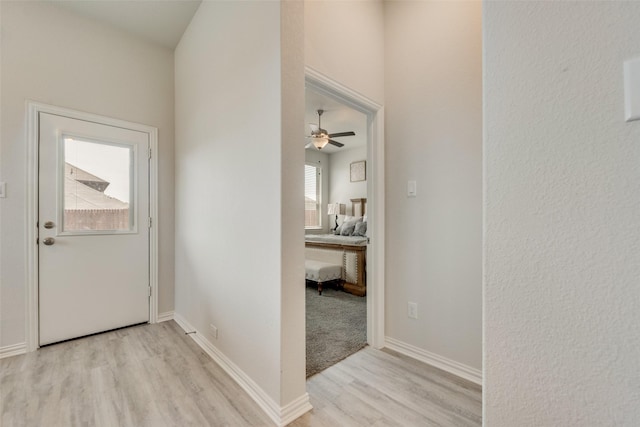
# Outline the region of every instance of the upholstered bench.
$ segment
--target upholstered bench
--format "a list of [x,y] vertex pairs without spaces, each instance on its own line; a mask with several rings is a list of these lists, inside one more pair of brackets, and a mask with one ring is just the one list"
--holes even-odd
[[318,287],[318,292],[321,296],[323,287],[323,283],[331,281],[342,281],[342,266],[340,265],[326,262],[306,259],[305,262],[305,278],[309,281],[316,282]]

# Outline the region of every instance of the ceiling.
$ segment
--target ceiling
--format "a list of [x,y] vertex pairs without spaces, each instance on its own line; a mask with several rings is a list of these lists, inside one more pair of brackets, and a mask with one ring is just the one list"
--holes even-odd
[[[324,153],[330,154],[341,151],[366,146],[367,136],[367,119],[364,114],[345,105],[333,99],[313,91],[308,88],[305,91],[305,126],[304,131],[305,135],[309,135],[311,131],[309,127],[309,123],[318,124],[318,119],[317,110],[321,109],[325,110],[322,116],[322,128],[331,133],[354,131],[356,136],[339,137],[334,140],[345,144],[343,148],[339,148],[329,144],[321,150]],[[316,150],[316,147],[310,147],[309,150]],[[308,138],[305,143],[309,142]]]
[[49,0],[53,4],[79,14],[108,24],[152,42],[173,50],[175,48],[199,6],[202,0],[154,0],[150,1],[138,0]]
[[[200,0],[47,0],[55,5],[88,18],[102,22],[172,50],[176,47],[202,1]],[[365,115],[333,99],[306,88],[306,105],[304,135],[310,135],[309,123],[318,124],[317,110],[322,108],[325,112],[322,117],[322,127],[330,133],[354,131],[357,136],[341,137],[335,139],[345,144],[341,149],[329,144],[321,151],[329,154],[354,148],[366,146],[367,130],[367,121]]]

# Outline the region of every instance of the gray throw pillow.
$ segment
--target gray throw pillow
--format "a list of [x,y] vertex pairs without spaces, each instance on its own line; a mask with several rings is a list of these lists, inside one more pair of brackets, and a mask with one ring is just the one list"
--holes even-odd
[[355,236],[359,236],[366,237],[367,227],[367,222],[362,221],[364,222],[360,222],[356,223],[355,228],[353,234]]
[[351,236],[355,228],[355,224],[362,222],[362,217],[357,217],[345,215],[341,223],[337,228],[334,233],[336,235]]
[[340,234],[343,236],[350,236],[353,234],[356,224],[355,222],[347,222],[342,225]]

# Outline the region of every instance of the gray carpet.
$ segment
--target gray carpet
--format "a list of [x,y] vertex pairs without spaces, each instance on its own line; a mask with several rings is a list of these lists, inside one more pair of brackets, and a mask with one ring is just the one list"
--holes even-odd
[[358,297],[345,292],[333,289],[324,289],[322,295],[318,295],[317,288],[306,286],[306,372],[307,378],[331,366],[366,346],[366,297]]

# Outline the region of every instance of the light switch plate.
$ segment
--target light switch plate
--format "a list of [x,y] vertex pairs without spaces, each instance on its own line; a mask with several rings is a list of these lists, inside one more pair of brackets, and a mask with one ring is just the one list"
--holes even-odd
[[636,120],[640,120],[640,58],[636,58],[624,62],[624,81],[625,103],[625,120],[628,122]]
[[417,191],[417,186],[416,181],[408,181],[407,194],[408,197],[416,197]]

